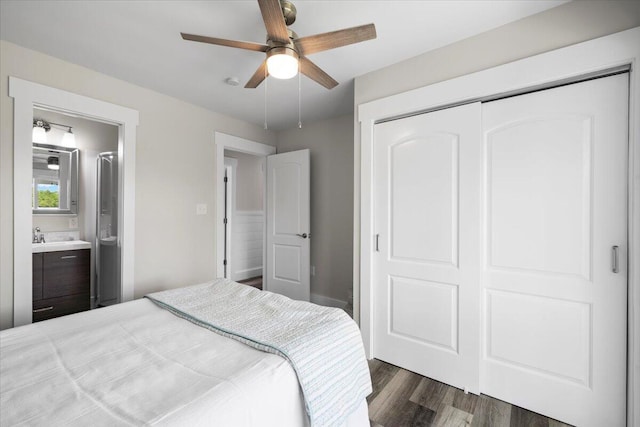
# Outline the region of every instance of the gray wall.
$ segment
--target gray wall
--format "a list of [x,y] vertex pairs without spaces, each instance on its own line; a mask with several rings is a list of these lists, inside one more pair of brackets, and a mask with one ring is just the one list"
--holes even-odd
[[[201,108],[185,102],[4,41],[0,43],[0,329],[13,326],[13,99],[8,96],[8,76],[12,76],[131,108],[139,111],[139,125],[137,129],[136,164],[135,248],[134,297],[138,298],[149,292],[201,282],[215,277],[215,199],[215,156],[214,132],[218,131],[275,146],[275,134],[258,126]],[[196,216],[197,203],[207,203],[208,215]],[[30,236],[15,236],[26,239]]]
[[239,152],[225,150],[225,157],[235,158],[238,161],[236,171],[236,180],[235,184],[236,190],[236,204],[235,209],[241,211],[263,211],[264,189],[264,176],[263,169],[264,159],[261,157]]
[[[632,28],[640,25],[640,1],[582,1],[576,0],[557,7],[441,48],[356,78],[355,83],[354,106],[356,110],[360,104],[496,66],[545,52]],[[354,122],[354,272],[354,296],[359,295],[360,185],[360,140],[358,118]],[[358,320],[359,308],[356,303],[354,314]]]
[[349,115],[315,123],[304,123],[302,129],[295,129],[279,132],[277,138],[277,152],[281,153],[308,148],[311,152],[311,264],[315,266],[315,276],[311,276],[311,293],[347,302],[352,288],[352,270],[353,248],[352,242],[353,226],[353,116]]

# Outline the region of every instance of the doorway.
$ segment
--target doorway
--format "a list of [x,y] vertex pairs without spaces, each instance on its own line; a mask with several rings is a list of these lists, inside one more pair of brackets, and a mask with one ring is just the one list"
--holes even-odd
[[[31,193],[33,169],[32,162],[32,145],[24,142],[32,140],[33,116],[33,109],[38,107],[96,121],[113,124],[118,127],[119,182],[122,198],[120,217],[123,218],[121,237],[119,241],[121,266],[121,301],[128,301],[133,299],[135,215],[135,153],[138,112],[128,108],[9,76],[9,96],[14,98],[14,120],[13,124],[14,150],[13,192],[14,196],[14,249],[13,268],[14,284],[13,327],[32,323],[32,286],[26,285],[32,283],[31,240]],[[126,156],[127,162],[122,161]]]
[[262,289],[263,275],[264,225],[265,225],[264,200],[265,189],[264,178],[265,157],[226,149],[224,153],[225,175],[225,214],[224,219],[225,231],[224,235],[225,247],[224,263],[225,277],[238,282]]
[[[78,159],[75,165],[77,172],[71,175],[74,179],[62,180],[69,175],[61,161],[57,171],[47,170],[46,163],[38,162],[34,153],[34,204],[37,199],[35,195],[52,195],[64,200],[67,187],[74,192],[72,209],[68,212],[52,208],[34,210],[32,227],[39,230],[49,244],[56,241],[73,240],[87,242],[91,245],[90,258],[90,283],[87,291],[90,295],[90,307],[111,305],[120,302],[121,285],[119,248],[117,244],[121,220],[119,216],[121,199],[119,195],[118,174],[118,127],[114,125],[41,109],[34,109],[34,118],[42,121],[48,125],[49,129],[41,138],[47,146],[74,149]],[[48,189],[56,186],[40,187],[36,193],[35,184],[46,176],[53,178],[58,177],[59,193],[53,193]]]

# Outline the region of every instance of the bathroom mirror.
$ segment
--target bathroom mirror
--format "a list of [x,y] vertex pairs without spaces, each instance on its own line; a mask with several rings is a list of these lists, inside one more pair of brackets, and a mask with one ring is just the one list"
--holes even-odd
[[32,214],[78,215],[78,149],[50,145],[33,143],[32,208]]

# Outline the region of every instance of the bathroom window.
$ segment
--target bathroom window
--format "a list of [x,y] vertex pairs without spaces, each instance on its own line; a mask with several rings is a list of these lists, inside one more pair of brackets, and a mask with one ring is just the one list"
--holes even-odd
[[50,208],[58,209],[60,206],[60,185],[59,180],[45,179],[35,179],[33,182],[32,207],[35,209]]

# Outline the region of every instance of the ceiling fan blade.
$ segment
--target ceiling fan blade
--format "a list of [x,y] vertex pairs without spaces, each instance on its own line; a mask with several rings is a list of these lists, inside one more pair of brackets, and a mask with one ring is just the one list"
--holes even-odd
[[246,84],[244,88],[255,88],[260,85],[261,82],[265,79],[268,74],[266,67],[266,60],[261,63],[261,64],[254,74]]
[[258,0],[259,5],[263,19],[267,32],[268,38],[273,41],[285,43],[289,43],[289,36],[280,4],[279,0]]
[[323,86],[328,89],[331,89],[338,85],[338,82],[331,77],[325,72],[315,64],[307,58],[302,56],[299,58],[300,64],[300,71],[305,75]]
[[339,47],[364,41],[376,38],[376,32],[374,23],[320,34],[304,37],[294,40],[296,46],[302,55],[307,55]]
[[247,42],[231,40],[224,39],[191,34],[181,33],[182,38],[185,40],[193,41],[211,44],[231,47],[249,50],[262,52],[266,52],[269,46],[265,45],[251,42]]

